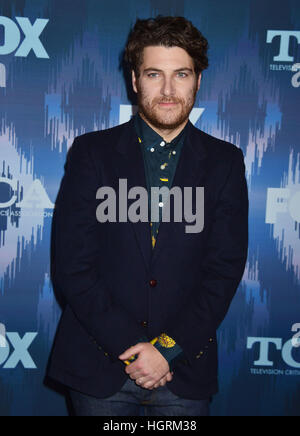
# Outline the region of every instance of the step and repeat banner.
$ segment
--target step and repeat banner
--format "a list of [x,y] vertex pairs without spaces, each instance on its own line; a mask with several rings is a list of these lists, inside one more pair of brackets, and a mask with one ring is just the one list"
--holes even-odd
[[219,351],[220,393],[213,398],[212,414],[216,416],[241,415],[271,415],[300,416],[300,390],[300,82],[300,15],[299,0],[164,0],[109,0],[0,0],[0,415],[67,415],[65,396],[44,382],[45,368],[60,315],[60,308],[54,297],[49,275],[50,230],[54,204],[62,176],[66,154],[75,137],[86,132],[108,128],[129,120],[135,110],[120,59],[130,29],[137,18],[153,17],[159,14],[184,16],[196,25],[208,40],[210,65],[203,75],[201,87],[190,119],[196,127],[214,136],[236,144],[244,152],[249,193],[249,253],[244,275],[227,317],[218,331]]

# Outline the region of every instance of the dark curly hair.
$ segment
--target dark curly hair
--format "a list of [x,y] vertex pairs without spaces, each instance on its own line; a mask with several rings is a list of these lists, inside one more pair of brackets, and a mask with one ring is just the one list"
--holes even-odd
[[143,61],[143,49],[148,46],[161,46],[170,47],[177,46],[183,48],[190,55],[194,62],[194,68],[197,76],[208,67],[208,60],[207,55],[208,43],[206,39],[197,28],[192,25],[192,23],[183,17],[175,17],[158,15],[156,18],[144,19],[138,19],[130,33],[126,45],[124,59],[134,71],[138,79],[140,72],[140,67]]

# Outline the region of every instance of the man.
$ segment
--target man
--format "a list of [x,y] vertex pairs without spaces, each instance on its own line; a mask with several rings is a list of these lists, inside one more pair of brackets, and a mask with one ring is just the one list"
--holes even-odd
[[[158,17],[150,20],[137,20],[128,40],[125,56],[131,67],[133,88],[138,97],[138,113],[128,123],[106,130],[86,134],[76,138],[69,152],[54,214],[52,246],[52,276],[54,287],[64,307],[51,356],[48,375],[69,387],[76,415],[139,415],[142,406],[145,415],[181,415],[208,416],[210,397],[218,391],[216,330],[224,318],[244,272],[248,241],[248,199],[243,153],[236,146],[212,137],[195,128],[189,120],[203,71],[207,66],[207,41],[191,23],[182,17]],[[201,207],[205,223],[201,231],[187,232],[188,219],[185,213],[181,221],[175,219],[175,204],[168,223],[162,219],[166,204],[161,197],[158,206],[159,218],[132,222],[124,215],[120,182],[125,182],[128,190],[141,186],[149,193],[149,214],[157,205],[150,194],[151,188],[176,187],[184,194],[186,187],[204,187],[204,202]],[[107,187],[115,193],[116,212],[111,220],[99,220],[99,199],[105,198],[99,193],[101,187]],[[194,210],[200,207],[194,196],[188,206]],[[128,210],[134,206],[133,197],[128,195]]]

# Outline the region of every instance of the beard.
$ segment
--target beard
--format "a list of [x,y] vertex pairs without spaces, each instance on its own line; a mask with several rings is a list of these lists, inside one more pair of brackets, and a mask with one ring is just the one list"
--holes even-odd
[[[163,129],[172,130],[177,128],[187,120],[195,102],[197,91],[196,84],[189,96],[185,99],[173,97],[168,98],[166,97],[158,97],[151,100],[148,97],[138,85],[137,88],[138,92],[137,95],[137,99],[139,112],[143,115],[145,119],[155,127],[159,129]],[[172,108],[159,108],[159,103],[177,103],[177,105]]]

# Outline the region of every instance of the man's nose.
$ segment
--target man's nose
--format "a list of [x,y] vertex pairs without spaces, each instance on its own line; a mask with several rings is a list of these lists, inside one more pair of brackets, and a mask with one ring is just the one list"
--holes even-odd
[[161,94],[166,96],[170,96],[175,94],[175,87],[172,79],[170,78],[164,78],[164,79],[161,90]]

